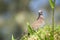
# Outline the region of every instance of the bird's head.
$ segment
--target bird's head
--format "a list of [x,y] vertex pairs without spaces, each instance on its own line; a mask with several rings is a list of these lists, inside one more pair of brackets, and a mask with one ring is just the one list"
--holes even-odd
[[43,11],[41,10],[38,11],[38,16],[37,21],[42,15],[43,17]]
[[42,10],[40,10],[38,11],[39,15],[43,15],[43,14]]

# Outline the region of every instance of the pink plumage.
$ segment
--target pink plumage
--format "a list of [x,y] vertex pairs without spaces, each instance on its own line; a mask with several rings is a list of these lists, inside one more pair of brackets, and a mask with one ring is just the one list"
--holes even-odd
[[33,22],[31,26],[34,30],[38,30],[41,26],[42,28],[44,24],[45,24],[43,14],[42,10],[40,10],[38,11],[39,15],[36,21]]

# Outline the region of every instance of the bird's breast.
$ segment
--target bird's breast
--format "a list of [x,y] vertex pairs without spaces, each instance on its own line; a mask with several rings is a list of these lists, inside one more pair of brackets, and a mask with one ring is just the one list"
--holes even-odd
[[35,21],[32,25],[33,30],[34,29],[37,29],[44,26],[45,23],[44,20],[38,19],[40,20]]

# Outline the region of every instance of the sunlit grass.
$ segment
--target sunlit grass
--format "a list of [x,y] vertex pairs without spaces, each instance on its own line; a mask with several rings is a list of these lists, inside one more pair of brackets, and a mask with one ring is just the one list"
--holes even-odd
[[13,36],[12,34],[12,40],[15,40]]
[[[24,35],[20,40],[51,40],[52,38],[51,33],[52,35],[52,27],[50,25],[46,25],[46,26],[43,27],[45,28],[41,28],[37,31],[32,34],[30,34],[30,36],[27,35],[29,34]],[[54,40],[60,40],[60,26],[55,26],[54,29]],[[29,29],[29,26],[28,27]],[[30,30],[31,30],[31,29],[30,28]],[[33,31],[33,30],[32,29],[32,31]]]

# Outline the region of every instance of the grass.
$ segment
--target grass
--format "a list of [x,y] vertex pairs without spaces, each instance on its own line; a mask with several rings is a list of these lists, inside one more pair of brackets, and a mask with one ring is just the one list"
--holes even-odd
[[[52,27],[49,25],[45,25],[44,28],[41,28],[37,31],[32,34],[31,34],[28,36],[28,34],[24,35],[20,40],[53,40],[52,35]],[[54,40],[60,40],[60,26],[55,26],[54,29]],[[31,28],[30,29],[28,25],[28,28],[33,31]],[[29,32],[30,33],[31,33],[31,31]]]

